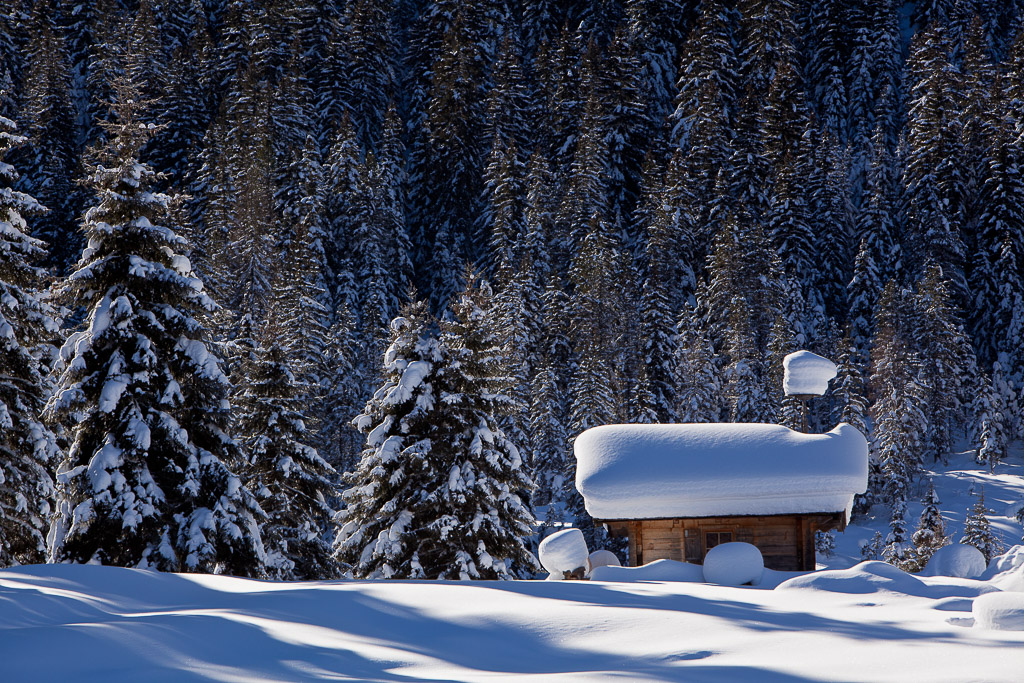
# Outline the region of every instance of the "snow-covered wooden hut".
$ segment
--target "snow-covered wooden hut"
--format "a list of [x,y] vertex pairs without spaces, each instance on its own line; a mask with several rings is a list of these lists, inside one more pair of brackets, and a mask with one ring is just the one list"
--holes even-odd
[[815,565],[814,532],[846,528],[855,495],[867,489],[868,449],[865,437],[854,427],[842,423],[826,434],[805,434],[775,424],[707,424],[637,425],[604,425],[586,431],[574,442],[577,465],[576,485],[591,516],[617,536],[628,535],[631,565],[638,566],[661,558],[700,563],[709,549],[727,541],[749,542],[761,549],[766,567],[779,570],[813,570]]

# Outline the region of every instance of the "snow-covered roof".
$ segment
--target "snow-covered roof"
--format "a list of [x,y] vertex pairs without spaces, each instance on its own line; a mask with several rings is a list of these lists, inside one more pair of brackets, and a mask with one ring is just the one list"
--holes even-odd
[[827,390],[829,382],[837,375],[837,366],[830,360],[805,350],[801,350],[787,355],[783,360],[784,375],[783,386],[785,395],[823,395]]
[[783,514],[850,511],[854,494],[863,492],[867,486],[868,446],[865,438],[858,430],[845,422],[826,434],[803,434],[775,424],[704,424],[638,425],[606,425],[589,429],[576,439],[577,476],[575,485],[584,498],[587,511],[596,519],[634,519]]

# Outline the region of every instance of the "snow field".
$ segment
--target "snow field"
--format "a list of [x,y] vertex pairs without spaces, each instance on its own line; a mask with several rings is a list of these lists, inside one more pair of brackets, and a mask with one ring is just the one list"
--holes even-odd
[[836,572],[848,578],[847,588],[875,585],[873,591],[835,591],[818,580],[792,581],[775,591],[677,582],[619,583],[591,582],[428,582],[394,581],[275,583],[206,575],[167,574],[96,566],[49,565],[0,570],[0,656],[7,680],[58,681],[395,681],[623,681],[891,681],[900,680],[1017,682],[1024,663],[1024,632],[963,627],[971,618],[971,601],[985,590],[985,582],[956,579],[912,579],[904,584],[889,571],[873,564]]
[[[1014,517],[1017,502],[1024,501],[1024,448],[1018,443],[1005,461],[998,465],[994,474],[989,473],[986,467],[975,462],[973,450],[950,454],[948,464],[928,463],[923,475],[911,490],[907,508],[907,522],[911,532],[915,529],[923,507],[922,500],[928,489],[929,479],[934,483],[947,533],[955,545],[963,537],[965,517],[983,488],[992,529],[1005,547],[1009,548],[1020,543],[1024,531],[1020,522]],[[853,566],[862,560],[861,546],[867,543],[877,531],[884,537],[889,531],[889,508],[885,505],[875,505],[866,516],[855,517],[845,531],[835,535],[836,554],[828,558],[818,555],[819,567],[842,568]]]

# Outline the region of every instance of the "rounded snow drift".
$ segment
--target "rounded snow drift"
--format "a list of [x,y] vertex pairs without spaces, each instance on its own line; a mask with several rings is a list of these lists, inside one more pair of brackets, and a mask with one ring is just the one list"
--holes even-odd
[[586,566],[586,572],[588,577],[594,569],[604,566],[621,566],[621,563],[616,555],[610,551],[602,549],[593,552],[588,556]]
[[972,611],[975,621],[975,627],[997,630],[1003,630],[1024,631],[1024,592],[1005,592],[1001,591],[986,594],[974,599]]
[[740,542],[730,542],[713,547],[706,555],[703,566],[703,573],[705,581],[721,585],[738,586],[754,582],[760,579],[764,570],[764,563],[762,555],[758,548],[748,543]]
[[885,592],[917,596],[929,595],[928,586],[920,579],[882,561],[865,561],[847,569],[817,571],[796,576],[783,582],[775,590],[808,589],[855,595]]
[[586,566],[589,554],[585,539],[581,531],[576,528],[570,528],[555,533],[543,539],[539,546],[539,558],[542,565],[549,573],[560,576],[565,572],[574,570]]
[[938,549],[930,559],[921,574],[925,576],[941,576],[972,579],[980,577],[986,570],[987,564],[983,554],[975,547],[965,544],[952,544]]
[[700,583],[704,581],[703,572],[700,565],[665,559],[660,559],[639,567],[605,566],[595,568],[589,578],[594,581],[622,582],[627,583],[646,581],[664,581]]

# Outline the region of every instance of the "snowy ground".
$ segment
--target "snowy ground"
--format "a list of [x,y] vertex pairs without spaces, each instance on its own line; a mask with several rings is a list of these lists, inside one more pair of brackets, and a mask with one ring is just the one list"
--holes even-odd
[[[1024,566],[1016,570],[1014,583],[943,578],[916,578],[876,562],[842,570],[859,560],[858,542],[886,526],[884,509],[840,535],[830,571],[797,577],[773,590],[775,579],[759,589],[676,582],[332,582],[287,584],[198,575],[176,575],[94,566],[34,566],[0,571],[0,681],[468,681],[510,680],[581,681],[950,681],[1020,682],[1024,668],[1024,632],[974,627],[971,603],[981,594],[1024,587]],[[973,503],[970,485],[984,483],[988,506],[1001,513],[1024,498],[1024,467],[1019,453],[993,477],[977,469],[966,456],[956,458],[934,478],[952,531],[959,534],[964,514]],[[1020,542],[1021,526],[1009,516],[991,518],[1009,545]]]
[[292,584],[266,583],[222,577],[176,575],[94,566],[37,566],[0,571],[0,666],[5,681],[252,681],[409,680],[694,681],[1020,681],[1024,665],[1024,631],[997,631],[970,627],[970,602],[987,584],[962,580],[892,580],[855,569],[828,585],[762,590],[691,583],[511,582],[478,583],[354,582]]
[[[1024,444],[1017,443],[1006,461],[998,465],[994,474],[989,474],[986,468],[975,463],[973,452],[964,452],[950,455],[948,465],[933,462],[926,466],[925,476],[918,480],[908,507],[908,524],[911,531],[916,527],[922,508],[921,502],[927,491],[929,479],[934,482],[948,533],[956,543],[962,535],[965,517],[976,501],[976,495],[983,489],[990,522],[1006,547],[1022,543],[1022,526],[1014,517],[1017,510],[1024,506]],[[860,544],[868,542],[877,530],[884,536],[889,532],[889,510],[885,505],[873,507],[868,516],[855,519],[844,532],[836,535],[836,555],[830,558],[818,557],[819,567],[832,568],[846,568],[861,561]]]

